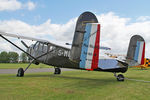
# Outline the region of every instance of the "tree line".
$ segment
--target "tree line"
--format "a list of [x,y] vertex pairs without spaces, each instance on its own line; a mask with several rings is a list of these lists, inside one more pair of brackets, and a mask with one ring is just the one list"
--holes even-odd
[[28,62],[28,58],[26,54],[25,53],[21,53],[20,55],[16,52],[8,52],[4,51],[0,53],[0,63],[17,63],[21,62],[24,63]]

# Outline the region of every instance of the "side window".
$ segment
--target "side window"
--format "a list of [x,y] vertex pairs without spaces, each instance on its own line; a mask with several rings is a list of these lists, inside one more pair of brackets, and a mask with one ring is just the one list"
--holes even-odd
[[42,51],[43,45],[42,43],[39,43],[39,51]]
[[39,47],[39,42],[37,42],[34,47],[35,50],[37,51]]
[[50,45],[49,51],[53,51],[56,47],[52,45]]
[[50,46],[49,51],[52,51],[53,47],[54,46]]
[[43,52],[47,52],[47,45],[45,44],[43,44]]
[[38,42],[36,42],[33,46],[33,50],[35,48]]

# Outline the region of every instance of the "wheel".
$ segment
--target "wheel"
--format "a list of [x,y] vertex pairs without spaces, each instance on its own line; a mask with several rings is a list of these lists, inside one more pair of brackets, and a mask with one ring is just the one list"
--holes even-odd
[[61,69],[59,68],[55,68],[55,70],[54,74],[61,74]]
[[23,68],[19,68],[18,70],[17,77],[23,77],[24,76],[24,72]]
[[35,65],[39,65],[39,62],[35,62]]
[[117,77],[117,80],[120,81],[124,81],[124,76],[121,74],[120,73]]

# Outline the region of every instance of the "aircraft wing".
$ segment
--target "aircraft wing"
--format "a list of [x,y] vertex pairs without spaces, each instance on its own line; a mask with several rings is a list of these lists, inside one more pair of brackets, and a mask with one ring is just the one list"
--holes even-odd
[[45,43],[49,43],[49,41],[41,39],[40,39],[29,37],[19,35],[8,33],[1,31],[0,30],[0,35],[4,36],[15,37],[13,38],[24,39],[29,40],[42,42]]
[[109,50],[111,50],[111,48],[102,46],[100,46],[100,49]]

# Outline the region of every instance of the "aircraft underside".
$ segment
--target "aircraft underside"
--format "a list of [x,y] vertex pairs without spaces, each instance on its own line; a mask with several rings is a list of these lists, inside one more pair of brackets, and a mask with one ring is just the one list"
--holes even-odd
[[[120,62],[115,59],[99,59],[99,63],[96,69],[86,68],[88,67],[82,68],[80,67],[79,63],[77,63],[73,61],[70,60],[69,57],[60,57],[56,56],[58,57],[52,57],[46,60],[47,63],[44,64],[48,64],[48,65],[60,68],[64,68],[79,69],[85,70],[98,71],[113,72],[113,73],[116,72],[116,73],[121,72],[123,73],[127,71],[128,67],[128,65],[126,63]],[[43,61],[42,63],[44,63]]]

